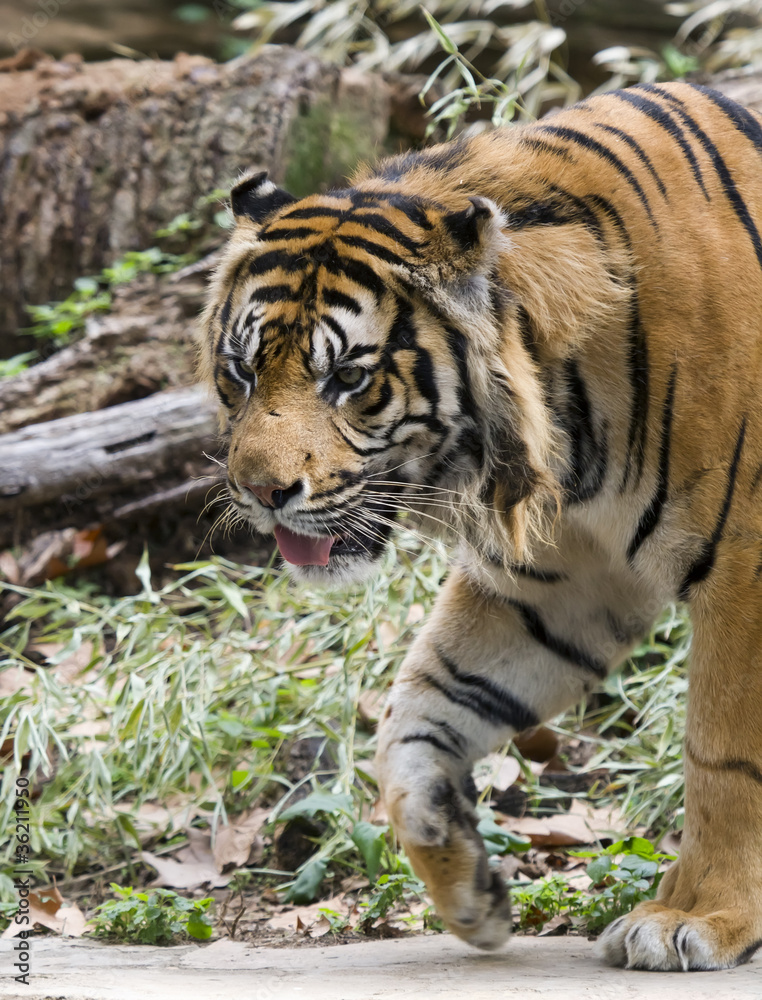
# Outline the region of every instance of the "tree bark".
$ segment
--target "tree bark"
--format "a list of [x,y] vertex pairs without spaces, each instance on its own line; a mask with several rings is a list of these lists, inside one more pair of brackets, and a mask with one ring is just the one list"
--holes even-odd
[[221,65],[203,57],[178,56],[173,62],[116,60],[92,64],[44,61],[29,70],[0,73],[0,281],[5,292],[0,303],[0,333],[9,336],[28,323],[23,305],[67,297],[74,279],[111,264],[122,251],[155,244],[155,230],[193,207],[196,199],[232,182],[244,167],[261,166],[300,195],[340,181],[362,159],[372,159],[389,131],[389,91],[383,79],[329,66],[297,49],[270,47]]

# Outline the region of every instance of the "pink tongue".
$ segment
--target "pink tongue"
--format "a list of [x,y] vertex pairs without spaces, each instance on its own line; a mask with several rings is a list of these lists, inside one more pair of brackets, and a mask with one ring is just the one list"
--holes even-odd
[[313,537],[299,535],[282,526],[278,525],[273,529],[281,554],[289,563],[300,566],[313,565],[327,566],[329,560],[329,556],[334,540],[330,537]]

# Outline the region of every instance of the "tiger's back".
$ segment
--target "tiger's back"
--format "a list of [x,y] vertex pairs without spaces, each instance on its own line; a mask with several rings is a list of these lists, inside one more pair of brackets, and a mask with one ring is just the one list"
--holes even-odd
[[474,761],[519,731],[556,713],[588,691],[624,659],[671,600],[689,601],[695,629],[686,749],[686,820],[681,859],[663,880],[658,899],[612,925],[601,947],[611,962],[653,969],[723,968],[747,960],[762,941],[762,622],[762,408],[758,402],[762,380],[762,119],[714,92],[686,84],[637,87],[591,99],[542,121],[392,158],[358,176],[350,188],[297,201],[260,175],[246,177],[232,193],[237,226],[218,274],[207,314],[203,364],[231,418],[230,491],[239,510],[261,531],[274,532],[284,556],[308,579],[357,580],[379,559],[401,509],[416,508],[425,527],[448,522],[462,541],[460,556],[390,693],[379,735],[378,777],[395,829],[450,928],[481,948],[499,945],[510,928],[510,907],[474,830],[470,775]]

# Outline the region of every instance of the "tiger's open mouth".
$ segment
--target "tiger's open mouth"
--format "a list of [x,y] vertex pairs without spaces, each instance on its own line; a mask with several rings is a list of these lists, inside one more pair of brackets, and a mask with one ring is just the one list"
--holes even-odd
[[318,536],[300,534],[282,525],[275,525],[274,532],[280,553],[286,562],[294,566],[303,567],[325,567],[350,559],[363,559],[374,561],[381,555],[387,544],[393,527],[393,519],[386,518],[375,521],[371,529],[355,525],[351,530],[334,532],[330,534]]

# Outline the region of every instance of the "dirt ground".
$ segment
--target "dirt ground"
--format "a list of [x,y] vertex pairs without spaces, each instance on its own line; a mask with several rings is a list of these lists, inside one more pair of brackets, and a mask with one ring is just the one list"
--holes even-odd
[[762,996],[762,962],[758,961],[734,970],[708,973],[649,973],[606,968],[595,958],[592,945],[583,938],[515,937],[505,950],[495,953],[479,953],[449,935],[421,935],[410,938],[322,948],[298,949],[253,948],[224,938],[208,946],[191,945],[171,948],[101,945],[80,940],[50,939],[35,940],[29,986],[15,983],[8,973],[12,964],[11,941],[1,941],[0,997],[29,1000],[267,1000],[428,1000],[434,998],[480,1000],[586,1000],[759,1000]]

